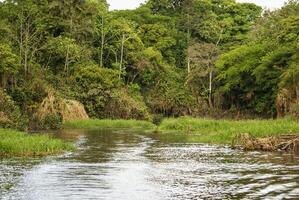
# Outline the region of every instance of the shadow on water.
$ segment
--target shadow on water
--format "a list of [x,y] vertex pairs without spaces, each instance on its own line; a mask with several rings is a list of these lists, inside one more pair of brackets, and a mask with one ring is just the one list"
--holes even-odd
[[64,130],[53,134],[58,138],[75,142],[78,147],[76,152],[57,157],[49,157],[44,159],[20,160],[13,159],[0,161],[0,199],[33,200],[80,199],[93,199],[150,200],[219,199],[299,199],[299,160],[297,155],[291,154],[255,152],[244,152],[230,149],[224,146],[218,146],[202,144],[189,144],[189,135],[163,134],[142,134],[142,131],[138,131],[115,129],[107,129],[105,130]]

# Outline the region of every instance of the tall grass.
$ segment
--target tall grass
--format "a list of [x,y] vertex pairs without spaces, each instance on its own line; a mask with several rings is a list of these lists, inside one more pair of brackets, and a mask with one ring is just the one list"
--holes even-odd
[[53,139],[48,136],[44,135],[30,135],[26,133],[21,132],[7,129],[0,129],[0,157],[12,157],[10,156],[21,157],[42,156],[55,154],[60,153],[67,150],[71,150],[74,148],[69,144],[65,143],[61,140]]
[[231,143],[238,134],[246,133],[250,134],[255,137],[262,137],[275,136],[285,134],[299,134],[299,122],[295,120],[291,119],[267,120],[243,120],[239,121],[221,120],[199,119],[187,117],[184,117],[176,119],[164,119],[158,129],[163,132],[172,132],[190,133],[190,135],[196,135],[196,137],[191,137],[194,143],[195,142],[218,143],[225,144]]
[[110,120],[104,119],[106,120],[94,119],[90,119],[88,120],[79,120],[67,122],[64,124],[64,128],[81,129],[87,129],[106,128],[137,128],[150,129],[154,129],[156,126],[152,123],[147,121],[131,120]]

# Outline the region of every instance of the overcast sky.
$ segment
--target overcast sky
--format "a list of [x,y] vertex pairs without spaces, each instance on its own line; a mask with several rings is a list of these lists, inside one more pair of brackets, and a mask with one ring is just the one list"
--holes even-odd
[[[110,5],[110,10],[121,9],[133,9],[139,6],[140,4],[145,2],[145,0],[107,0]],[[238,0],[236,1],[243,2],[250,2],[255,3],[263,7],[264,8],[269,8],[273,9],[281,7],[284,3],[285,0]]]

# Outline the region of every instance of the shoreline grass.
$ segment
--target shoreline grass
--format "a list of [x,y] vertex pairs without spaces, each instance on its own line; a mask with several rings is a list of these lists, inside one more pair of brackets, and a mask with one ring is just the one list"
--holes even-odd
[[35,157],[51,155],[62,153],[65,151],[73,150],[73,146],[58,139],[53,139],[46,135],[31,135],[23,132],[7,129],[0,129],[0,158],[9,157]]
[[70,129],[89,129],[108,128],[140,128],[147,129],[147,130],[156,128],[156,126],[152,123],[148,121],[130,120],[115,120],[103,119],[105,120],[97,119],[90,119],[86,120],[78,120],[67,122],[63,125],[63,128]]
[[115,128],[120,128],[143,129],[148,132],[151,131],[157,131],[162,134],[187,134],[189,142],[200,143],[225,144],[232,144],[233,140],[236,139],[239,134],[249,134],[255,138],[259,138],[284,135],[285,134],[299,134],[299,122],[293,119],[288,118],[273,120],[242,120],[238,121],[230,120],[219,120],[185,117],[181,117],[179,118],[167,118],[163,120],[161,124],[157,126],[152,123],[147,121],[129,120],[110,120],[106,119],[102,120],[98,119],[78,120],[65,123],[63,128],[70,129],[92,129]]
[[254,137],[259,138],[265,137],[278,136],[286,134],[299,134],[299,122],[295,120],[291,119],[263,120],[244,120],[238,121],[226,120],[222,120],[200,119],[188,117],[182,117],[175,119],[164,119],[158,128],[159,131],[163,133],[168,133],[172,132],[190,134],[190,142],[214,143],[215,144],[231,144],[236,137],[240,134],[249,134]]

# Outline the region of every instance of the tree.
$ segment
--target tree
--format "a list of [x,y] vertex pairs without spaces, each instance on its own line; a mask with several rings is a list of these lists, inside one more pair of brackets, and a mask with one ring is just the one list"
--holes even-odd
[[[298,27],[298,12],[294,12],[294,9],[298,11],[299,5],[291,1],[290,3],[280,10],[272,13],[266,13],[264,17],[258,22],[254,30],[248,36],[251,41],[227,53],[223,54],[217,62],[217,68],[219,72],[218,79],[222,84],[221,91],[230,98],[234,98],[233,103],[244,108],[252,109],[259,113],[266,113],[273,116],[276,111],[275,104],[275,100],[279,92],[279,85],[285,85],[282,83],[292,83],[292,79],[295,80],[298,61],[298,46],[297,48],[299,28]],[[294,83],[286,87],[295,88]]]
[[63,72],[67,75],[69,75],[70,69],[70,67],[86,58],[88,61],[89,55],[88,51],[83,48],[77,44],[76,44],[75,40],[70,38],[66,37],[59,36],[59,37],[48,39],[48,42],[45,48],[45,54],[49,56],[47,57],[49,58],[47,63],[45,63],[46,67],[50,66],[55,73],[55,74],[59,74],[59,72]]
[[6,17],[7,21],[9,21],[11,28],[13,34],[10,34],[12,42],[17,46],[19,54],[20,59],[19,60],[25,74],[26,76],[30,70],[31,65],[33,65],[36,61],[36,55],[42,45],[43,34],[41,29],[41,23],[42,13],[40,7],[46,4],[44,0],[37,2],[33,0],[6,0],[2,8],[5,12]]
[[109,21],[109,17],[108,12],[109,11],[105,10],[101,12],[100,11],[97,21],[97,30],[96,32],[100,39],[100,67],[103,67],[103,63],[104,49],[106,42],[107,32],[108,34],[110,26],[107,24]]
[[100,114],[108,99],[112,94],[112,90],[119,87],[121,83],[118,78],[118,72],[115,70],[103,68],[100,68],[96,66],[84,66],[86,67],[81,67],[75,72],[74,77],[73,88],[75,92],[75,96],[84,104],[89,114],[88,116],[101,118]]
[[121,18],[116,20],[116,19],[112,20],[110,24],[111,28],[109,33],[110,37],[107,41],[107,47],[112,54],[115,59],[114,61],[111,61],[112,65],[118,68],[119,72],[119,79],[121,79],[122,75],[125,71],[127,62],[128,64],[134,55],[135,54],[131,52],[136,52],[142,50],[144,46],[140,38],[137,34],[134,28],[135,27],[134,23],[123,18]]
[[14,80],[15,76],[19,70],[19,57],[13,53],[11,48],[9,45],[0,43],[0,71],[1,87],[6,89],[8,81],[11,80],[12,87],[14,84]]
[[174,15],[179,12],[181,8],[183,3],[185,0],[149,0],[146,5],[151,9],[154,14],[172,15]]
[[187,78],[188,82],[196,93],[201,93],[197,95],[207,98],[210,108],[213,108],[213,98],[212,100],[213,92],[213,86],[215,70],[215,63],[217,59],[220,52],[218,47],[211,43],[196,43],[189,47],[188,52],[189,57],[190,55],[190,72]]

